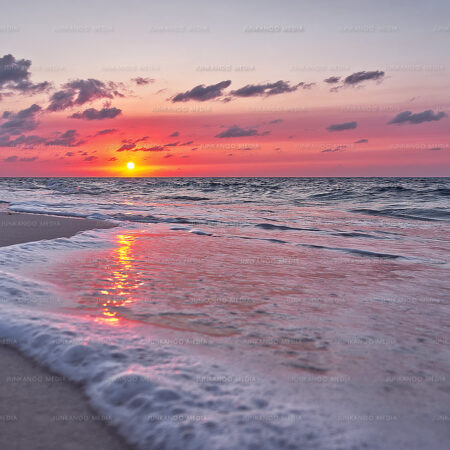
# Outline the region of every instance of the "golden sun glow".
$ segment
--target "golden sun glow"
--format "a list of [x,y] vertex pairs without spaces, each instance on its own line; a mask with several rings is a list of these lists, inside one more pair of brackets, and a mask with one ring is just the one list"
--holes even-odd
[[128,162],[126,166],[129,170],[133,170],[135,167],[135,166],[134,162],[130,162],[132,161]]

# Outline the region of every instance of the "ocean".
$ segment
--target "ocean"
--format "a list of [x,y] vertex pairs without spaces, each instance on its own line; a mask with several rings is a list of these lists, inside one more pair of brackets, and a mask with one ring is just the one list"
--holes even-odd
[[99,413],[107,416],[125,438],[142,449],[423,449],[444,449],[450,437],[449,273],[450,178],[0,178],[0,206],[12,211],[103,219],[117,223],[115,228],[82,232],[71,238],[38,241],[0,248],[0,342],[7,342],[44,365],[78,383]]

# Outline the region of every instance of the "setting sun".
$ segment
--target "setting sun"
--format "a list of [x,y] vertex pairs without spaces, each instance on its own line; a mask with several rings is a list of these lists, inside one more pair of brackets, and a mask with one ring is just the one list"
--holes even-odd
[[134,162],[128,162],[127,165],[126,165],[129,170],[132,170],[136,167],[135,166]]

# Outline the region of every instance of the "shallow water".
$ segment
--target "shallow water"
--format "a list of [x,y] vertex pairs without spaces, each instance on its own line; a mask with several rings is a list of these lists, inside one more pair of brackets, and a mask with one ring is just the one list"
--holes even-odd
[[0,249],[1,332],[31,355],[81,383],[98,409],[111,415],[124,435],[144,448],[282,448],[443,448],[448,434],[449,387],[448,314],[449,292],[448,249],[450,179],[0,179],[0,200],[8,201],[12,210],[76,215],[117,220],[117,229],[84,232],[72,238],[25,244]]

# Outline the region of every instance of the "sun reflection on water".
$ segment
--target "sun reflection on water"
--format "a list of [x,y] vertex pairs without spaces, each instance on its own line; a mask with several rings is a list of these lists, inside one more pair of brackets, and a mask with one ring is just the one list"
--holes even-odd
[[132,276],[133,272],[133,248],[135,241],[135,237],[131,235],[120,234],[116,236],[118,247],[114,251],[112,255],[115,263],[110,277],[106,279],[111,283],[99,292],[103,295],[101,306],[101,317],[95,319],[96,322],[112,325],[119,325],[121,320],[120,313],[120,308],[130,304],[134,302],[133,291],[139,288],[142,283],[135,281],[135,277]]

